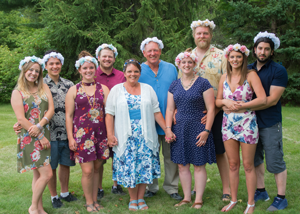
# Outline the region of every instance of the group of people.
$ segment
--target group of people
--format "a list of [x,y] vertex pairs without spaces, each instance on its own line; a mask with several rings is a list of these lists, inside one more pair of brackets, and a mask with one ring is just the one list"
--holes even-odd
[[[273,61],[274,51],[280,46],[280,41],[273,33],[261,32],[254,38],[253,56],[258,60],[248,66],[247,58],[250,53],[246,46],[238,44],[230,45],[223,51],[210,44],[215,26],[214,21],[204,20],[193,21],[191,25],[196,48],[188,49],[176,56],[175,63],[179,70],[172,64],[160,59],[163,42],[156,37],[144,39],[140,48],[147,62],[141,63],[135,59],[126,60],[122,72],[113,67],[118,51],[113,45],[103,44],[96,49],[96,58],[86,51],[81,52],[75,65],[81,77],[81,81],[75,85],[59,75],[64,61],[63,56],[55,50],[48,50],[42,60],[34,56],[26,58],[19,63],[21,72],[15,89],[12,94],[11,103],[18,121],[13,127],[18,136],[17,170],[21,173],[33,170],[32,194],[32,205],[28,208],[29,213],[45,213],[42,202],[42,194],[47,184],[50,191],[53,208],[62,207],[62,200],[70,202],[78,199],[68,191],[70,167],[79,162],[82,172],[81,182],[86,202],[85,206],[88,212],[96,212],[103,208],[97,200],[105,195],[102,188],[103,166],[108,158],[113,158],[112,192],[116,194],[125,194],[121,186],[127,188],[130,196],[129,209],[135,211],[148,209],[144,197],[153,197],[159,189],[158,179],[161,175],[159,154],[161,146],[164,159],[165,176],[163,187],[170,197],[179,201],[175,206],[180,206],[192,203],[192,195],[196,194],[192,208],[199,209],[203,206],[203,196],[207,179],[206,164],[217,163],[221,178],[223,190],[222,200],[230,202],[220,211],[227,212],[234,208],[237,202],[240,160],[239,151],[241,146],[248,196],[248,202],[244,213],[253,213],[256,200],[269,200],[264,181],[264,152],[266,159],[267,170],[275,175],[278,193],[268,210],[273,211],[287,208],[287,200],[285,196],[287,173],[283,158],[280,98],[287,84],[287,73],[284,67]],[[60,198],[56,190],[56,170],[59,162]],[[178,194],[178,184],[180,178],[184,198]],[[194,166],[194,186],[192,190],[192,178],[190,164]],[[44,67],[49,71],[44,78],[42,74]]]

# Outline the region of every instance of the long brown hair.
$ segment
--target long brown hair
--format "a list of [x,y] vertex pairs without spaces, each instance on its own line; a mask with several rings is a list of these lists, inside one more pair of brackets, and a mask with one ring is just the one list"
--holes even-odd
[[36,63],[38,64],[40,69],[38,79],[37,78],[38,83],[34,83],[38,88],[38,95],[40,96],[44,95],[43,80],[43,73],[41,65],[40,65],[36,62],[29,61],[29,62],[24,64],[22,67],[19,77],[17,82],[16,89],[25,93],[26,94],[30,94],[29,89],[29,87],[27,79],[25,77],[25,73]]
[[[240,51],[236,51],[242,54],[243,56],[243,62],[241,71],[241,75],[239,83],[239,85],[242,85],[247,78],[247,73],[248,75],[249,71],[247,67],[248,63],[248,60],[246,55]],[[228,59],[227,61],[227,74],[229,83],[231,82],[232,66],[231,66],[229,61]],[[230,55],[232,51],[231,51],[228,56],[228,58],[229,60]]]

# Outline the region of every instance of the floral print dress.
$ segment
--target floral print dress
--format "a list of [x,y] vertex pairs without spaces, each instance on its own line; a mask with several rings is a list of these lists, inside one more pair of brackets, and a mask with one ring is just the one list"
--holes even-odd
[[[222,135],[223,141],[227,140],[232,139],[245,143],[250,144],[254,144],[258,143],[258,139],[259,137],[257,121],[255,112],[247,110],[243,113],[234,113],[226,114],[225,111],[223,115],[222,130]],[[226,79],[223,84],[223,99],[228,99],[236,101],[241,101],[248,102],[252,100],[253,92],[247,80],[244,81],[243,85],[237,87],[233,94],[228,83]]]
[[[103,90],[100,83],[84,83],[86,87],[91,85],[96,84],[95,97],[94,95],[90,96],[86,94],[83,86],[81,81],[76,86],[77,91],[75,101],[75,107],[73,121],[73,136],[77,144],[77,151],[70,151],[70,158],[78,163],[83,163],[93,161],[97,159],[107,159],[109,156],[109,150],[107,144],[107,138],[104,114],[105,116],[104,107],[104,97]],[[90,103],[94,103],[93,108]]]
[[[119,185],[122,185],[127,188],[133,188],[140,184],[150,184],[154,181],[152,180],[160,177],[161,173],[160,169],[159,154],[153,154],[152,150],[147,147],[145,140],[142,134],[142,119],[130,119],[132,134],[127,140],[126,145],[126,149],[119,159],[114,153],[113,170],[113,180],[118,182]],[[128,108],[130,110],[136,110],[140,109],[141,103],[141,95],[132,95],[128,93],[124,87],[125,92],[125,96],[127,100]]]
[[[38,138],[30,136],[27,130],[21,128],[21,132],[22,133],[18,134],[17,145],[17,172],[21,173],[35,169],[50,164],[50,160],[51,150],[49,149],[44,149],[38,139]],[[46,113],[48,109],[48,100],[46,94],[40,96],[37,94],[26,94],[20,91],[22,97],[25,115],[25,117],[28,121],[34,125],[38,123],[43,118]],[[49,123],[43,127],[43,133],[46,138],[50,141]]]

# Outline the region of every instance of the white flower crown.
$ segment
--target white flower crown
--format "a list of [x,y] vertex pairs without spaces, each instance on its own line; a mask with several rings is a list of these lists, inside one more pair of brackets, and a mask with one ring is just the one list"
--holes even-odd
[[250,52],[248,48],[244,45],[241,46],[241,45],[237,43],[234,45],[230,44],[227,48],[224,49],[224,55],[227,59],[228,57],[230,52],[234,50],[235,51],[239,51],[243,53],[248,57]]
[[198,27],[201,26],[205,26],[209,27],[213,30],[216,26],[213,21],[209,21],[207,18],[206,20],[202,21],[201,20],[195,21],[192,22],[190,28],[191,26],[192,31],[193,30]]
[[117,50],[112,44],[108,44],[104,43],[103,44],[99,46],[96,50],[96,58],[98,58],[99,53],[102,49],[107,48],[111,49],[114,53],[114,57],[116,58],[118,54]]
[[98,64],[96,59],[94,57],[88,56],[84,56],[86,57],[81,57],[80,59],[76,61],[75,66],[77,70],[78,70],[80,66],[84,64],[86,62],[91,62],[95,64],[96,68],[98,68]]
[[178,66],[180,62],[181,61],[185,58],[189,58],[188,57],[192,58],[192,59],[195,63],[196,65],[198,61],[198,57],[193,53],[186,52],[182,52],[180,53],[179,53],[175,59],[175,64],[178,68]]
[[264,32],[259,32],[254,39],[254,43],[256,43],[256,41],[260,38],[264,37],[268,38],[272,40],[274,44],[274,50],[278,49],[280,45],[280,41],[278,37],[276,37],[274,33],[269,33],[266,31]]
[[31,62],[29,61],[37,63],[42,67],[42,71],[43,71],[45,67],[44,65],[44,61],[40,58],[37,57],[33,55],[34,56],[29,56],[24,58],[24,59],[20,61],[19,68],[19,70],[22,70],[23,65],[26,63]]
[[148,44],[150,42],[154,42],[158,44],[159,45],[159,49],[163,49],[164,47],[162,40],[160,40],[156,37],[149,38],[149,37],[143,41],[140,46],[140,49],[143,53],[146,44]]
[[45,55],[43,58],[44,63],[46,64],[47,62],[51,57],[59,59],[62,65],[64,64],[64,57],[62,56],[63,55],[57,52],[52,52],[50,53]]

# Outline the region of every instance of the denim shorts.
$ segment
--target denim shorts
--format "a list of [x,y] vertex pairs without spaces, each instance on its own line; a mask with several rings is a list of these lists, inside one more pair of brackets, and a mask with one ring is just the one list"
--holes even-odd
[[70,159],[70,151],[68,143],[68,140],[63,140],[65,141],[51,141],[51,163],[50,161],[51,167],[52,169],[56,169],[58,167],[58,163],[59,164],[67,166],[75,166],[75,161],[74,161]]
[[284,154],[283,152],[282,131],[282,126],[281,122],[279,122],[271,127],[265,128],[260,128],[259,131],[259,140],[258,142],[254,161],[255,167],[263,163],[264,163],[264,153],[265,155],[267,170],[271,173],[275,173],[275,174],[283,172],[286,168],[286,166],[285,162],[283,158]]

